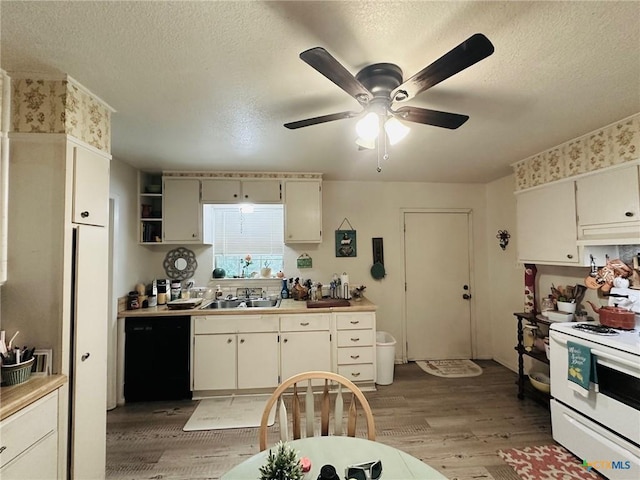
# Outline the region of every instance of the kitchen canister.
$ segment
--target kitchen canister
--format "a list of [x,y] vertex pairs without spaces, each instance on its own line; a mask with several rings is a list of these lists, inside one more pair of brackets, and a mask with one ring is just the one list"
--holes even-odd
[[138,309],[140,308],[139,295],[137,291],[132,291],[128,293],[127,304],[127,309],[130,310]]
[[170,289],[171,300],[177,300],[181,298],[181,284],[178,280],[178,282],[171,282]]

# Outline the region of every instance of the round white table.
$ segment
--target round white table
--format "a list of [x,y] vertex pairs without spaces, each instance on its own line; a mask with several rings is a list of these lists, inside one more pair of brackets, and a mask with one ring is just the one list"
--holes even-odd
[[[416,458],[395,448],[379,443],[360,438],[356,438],[344,436],[322,436],[307,438],[288,442],[293,448],[299,452],[299,456],[309,458],[311,462],[311,470],[305,475],[304,480],[316,480],[323,465],[329,464],[334,466],[340,478],[345,478],[345,468],[349,465],[371,461],[381,460],[383,469],[381,480],[431,479],[444,480],[448,479],[439,472]],[[259,478],[259,469],[266,461],[269,448],[246,460],[223,475],[220,480],[243,480]]]

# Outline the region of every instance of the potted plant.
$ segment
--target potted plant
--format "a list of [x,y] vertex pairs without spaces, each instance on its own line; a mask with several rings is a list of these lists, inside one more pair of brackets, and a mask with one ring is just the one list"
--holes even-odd
[[265,278],[269,278],[271,277],[271,273],[270,262],[269,260],[264,261],[264,262],[260,272],[261,273],[261,277]]
[[297,453],[292,447],[285,442],[280,441],[274,448],[269,450],[267,461],[260,469],[260,480],[299,480],[303,479],[304,475],[301,463]]

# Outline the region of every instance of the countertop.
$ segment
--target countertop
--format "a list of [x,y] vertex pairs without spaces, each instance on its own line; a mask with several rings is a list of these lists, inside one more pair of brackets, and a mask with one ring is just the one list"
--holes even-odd
[[43,397],[66,383],[68,378],[64,375],[50,375],[46,376],[32,376],[26,382],[16,385],[0,387],[0,420],[2,420]]
[[349,312],[371,312],[377,310],[377,305],[363,297],[360,301],[350,300],[350,306],[346,307],[310,308],[307,307],[306,301],[298,301],[290,299],[284,299],[278,308],[244,308],[222,309],[195,309],[169,310],[166,305],[154,307],[131,310],[123,310],[118,313],[119,317],[176,316],[215,315],[247,315],[258,314],[262,315],[279,314],[314,313]]

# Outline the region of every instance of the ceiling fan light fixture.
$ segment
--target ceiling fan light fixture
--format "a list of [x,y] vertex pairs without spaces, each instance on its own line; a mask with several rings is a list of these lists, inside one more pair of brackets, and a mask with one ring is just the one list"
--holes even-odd
[[375,139],[365,139],[361,137],[358,137],[355,142],[358,146],[363,148],[366,149],[373,149],[376,147],[376,143]]
[[390,117],[385,123],[384,128],[389,139],[390,144],[394,145],[400,141],[407,136],[410,131],[410,128],[402,123],[394,117]]
[[379,119],[378,115],[374,112],[370,112],[357,122],[356,127],[356,131],[358,135],[361,139],[368,140],[374,140],[378,137],[380,128],[379,123]]

